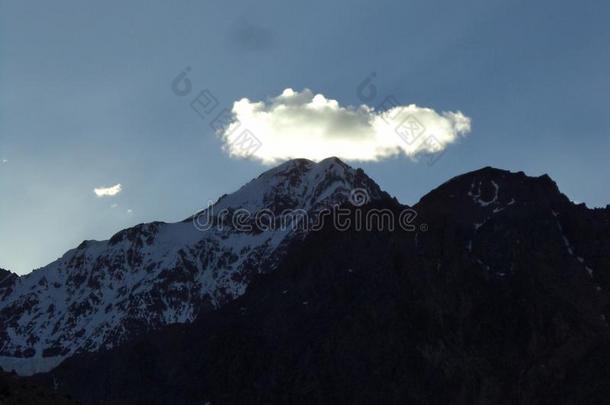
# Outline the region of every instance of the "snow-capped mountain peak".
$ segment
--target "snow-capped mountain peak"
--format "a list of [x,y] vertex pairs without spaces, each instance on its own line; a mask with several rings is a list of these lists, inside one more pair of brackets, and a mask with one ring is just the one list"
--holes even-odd
[[[216,308],[243,294],[253,274],[274,270],[291,239],[303,237],[303,233],[287,228],[257,232],[248,232],[232,227],[213,227],[202,232],[190,219],[177,223],[156,222],[138,225],[121,231],[105,241],[86,241],[66,253],[58,260],[29,274],[2,282],[0,292],[3,297],[0,308],[0,367],[26,374],[51,369],[65,358],[75,353],[113,347],[131,337],[166,324],[190,322],[203,312]],[[377,185],[360,170],[354,169],[334,157],[317,163],[302,159],[291,160],[267,171],[232,194],[223,196],[210,208],[215,212],[242,209],[254,213],[265,209],[280,216],[287,210],[299,209],[315,215],[321,208],[330,208],[347,201],[352,190],[364,188],[372,200],[384,195]]]
[[318,163],[305,159],[296,159],[288,161],[265,172],[242,187],[234,193],[221,197],[213,207],[216,213],[224,209],[244,209],[254,213],[267,208],[277,215],[287,209],[303,209],[308,210],[318,208],[322,206],[331,206],[330,202],[335,203],[344,202],[350,191],[356,188],[363,188],[370,192],[373,199],[381,197],[382,193],[378,186],[360,170],[354,169],[337,158],[331,157]]

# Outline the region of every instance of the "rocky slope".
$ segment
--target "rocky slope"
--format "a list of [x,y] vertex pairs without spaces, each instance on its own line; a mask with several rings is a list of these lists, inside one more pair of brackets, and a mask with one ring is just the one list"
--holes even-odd
[[[92,404],[111,399],[121,403],[258,404],[372,404],[606,404],[610,395],[610,334],[606,319],[610,314],[610,208],[593,210],[571,203],[548,176],[534,178],[489,167],[454,178],[427,195],[414,207],[418,214],[414,229],[338,230],[331,224],[291,244],[275,272],[257,275],[244,295],[188,325],[172,325],[106,352],[77,354],[49,374],[34,377],[42,384],[57,383],[60,389]],[[349,207],[353,219],[381,210],[391,211],[395,220],[406,209],[390,198],[382,198],[360,208]]]
[[[345,202],[353,189],[363,188],[373,200],[384,195],[376,184],[360,170],[354,170],[337,159],[331,158],[317,164],[306,160],[293,160],[267,171],[234,193],[220,198],[215,204],[183,222],[170,224],[159,222],[138,225],[120,232],[107,241],[86,241],[51,264],[21,277],[2,271],[0,277],[0,367],[25,374],[52,369],[65,358],[79,352],[113,348],[135,336],[168,324],[192,322],[198,315],[215,309],[243,294],[253,275],[274,269],[289,241],[304,236],[308,231],[307,227],[291,226],[291,221],[298,222],[295,212],[306,215],[311,222],[321,210]],[[275,224],[268,221],[273,215]]]
[[0,268],[0,299],[6,295],[10,293],[12,287],[15,281],[18,277],[16,274],[4,269]]

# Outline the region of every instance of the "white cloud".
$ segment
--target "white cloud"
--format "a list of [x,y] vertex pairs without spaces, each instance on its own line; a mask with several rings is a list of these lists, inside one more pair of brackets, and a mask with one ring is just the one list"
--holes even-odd
[[8,159],[3,159],[1,160],[2,164],[4,164],[8,163]]
[[115,196],[116,195],[122,191],[122,187],[120,183],[110,187],[104,187],[96,188],[93,190],[95,194],[99,197],[111,196]]
[[[438,113],[432,109],[414,105],[397,105],[383,111],[364,105],[358,107],[342,106],[335,100],[329,99],[321,94],[313,94],[308,88],[300,92],[287,88],[282,94],[267,101],[251,101],[245,98],[235,102],[232,107],[233,121],[220,133],[225,149],[234,157],[252,157],[268,164],[287,159],[299,157],[320,160],[333,155],[346,160],[365,161],[376,161],[400,154],[415,158],[418,154],[440,152],[460,137],[470,132],[470,119],[458,111]],[[254,137],[249,136],[243,130],[248,130]]]
[[112,205],[109,207],[113,209],[118,207],[119,205],[116,203],[112,203],[114,204],[110,204]]

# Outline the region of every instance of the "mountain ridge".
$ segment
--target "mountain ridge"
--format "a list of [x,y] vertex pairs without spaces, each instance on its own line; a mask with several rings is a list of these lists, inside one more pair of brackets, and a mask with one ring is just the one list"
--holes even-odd
[[[177,223],[154,222],[141,224],[119,231],[106,241],[85,241],[48,266],[29,275],[10,279],[8,283],[0,284],[0,294],[8,299],[0,303],[0,320],[4,326],[0,331],[0,366],[27,374],[51,369],[65,358],[79,352],[113,348],[136,336],[172,323],[190,323],[199,315],[219,308],[244,293],[253,275],[273,270],[283,256],[283,250],[293,241],[304,237],[303,233],[281,230],[277,232],[240,232],[229,226],[206,239],[193,225],[193,218]],[[529,177],[522,172],[514,173],[500,169],[485,167],[453,178],[426,194],[414,207],[420,217],[442,215],[446,220],[470,226],[461,231],[462,243],[475,252],[482,237],[510,207],[534,201],[551,201],[542,214],[562,227],[565,246],[590,269],[605,265],[595,241],[574,244],[570,242],[578,226],[567,213],[572,205],[549,176]],[[334,157],[317,163],[304,159],[291,160],[264,172],[233,193],[221,197],[210,207],[232,211],[245,208],[255,212],[267,208],[277,216],[286,210],[304,207],[315,215],[319,210],[348,203],[351,190],[363,188],[372,201],[392,198],[360,169],[354,169]],[[57,310],[59,299],[53,296],[55,289],[65,290],[64,295],[78,297]],[[591,210],[585,207],[582,216],[594,216],[593,221],[606,219],[608,210]],[[12,291],[18,283],[26,284],[21,295]],[[99,256],[105,249],[110,249],[110,254]],[[44,318],[54,316],[54,324]],[[596,279],[607,276],[594,274]],[[216,274],[208,268],[217,268]],[[57,278],[45,277],[47,273]],[[41,330],[50,331],[47,336]]]
[[[49,373],[32,378],[43,385],[56,380],[61,390],[91,404],[114,400],[123,404],[150,403],[276,404],[343,403],[506,405],[605,403],[610,395],[610,368],[604,365],[610,358],[610,328],[606,320],[610,314],[610,210],[587,210],[556,193],[547,179],[513,177],[501,172],[480,171],[450,183],[417,204],[417,229],[338,229],[331,224],[291,244],[276,271],[255,276],[245,294],[215,311],[198,317],[192,324],[167,326],[109,351],[77,354]],[[386,198],[358,207],[347,205],[352,219],[388,209],[396,220],[403,207]]]

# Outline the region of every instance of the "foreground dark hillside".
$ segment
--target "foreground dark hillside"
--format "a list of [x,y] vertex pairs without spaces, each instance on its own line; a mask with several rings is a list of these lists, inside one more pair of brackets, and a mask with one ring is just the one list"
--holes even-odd
[[[610,288],[610,210],[591,210],[570,203],[547,176],[536,178],[488,168],[456,178],[433,191],[414,207],[419,214],[415,222],[417,230],[339,231],[330,226],[294,244],[276,272],[255,278],[245,295],[189,325],[169,327],[111,351],[79,355],[68,360],[50,374],[33,377],[38,383],[59,383],[59,389],[91,404],[110,399],[118,403],[185,404],[564,404],[605,404],[610,402],[610,356],[608,292]],[[364,209],[391,209],[397,218],[403,208],[388,198]]]
[[82,403],[73,400],[66,395],[58,394],[49,388],[27,382],[13,374],[0,371],[0,405],[77,405]]

